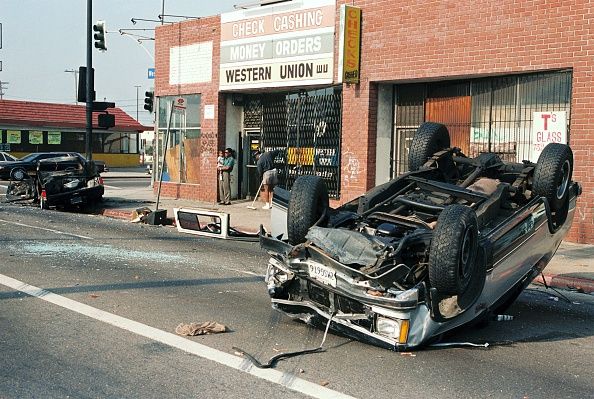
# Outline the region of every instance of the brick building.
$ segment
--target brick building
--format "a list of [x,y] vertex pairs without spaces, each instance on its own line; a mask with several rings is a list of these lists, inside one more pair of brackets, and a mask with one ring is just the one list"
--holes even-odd
[[[156,95],[158,99],[158,125],[162,140],[172,99],[179,96],[187,98],[186,114],[173,114],[167,157],[167,180],[163,187],[164,195],[216,201],[216,150],[226,147],[237,149],[238,167],[234,170],[232,191],[237,198],[255,195],[252,152],[256,149],[285,148],[283,159],[277,159],[281,173],[281,184],[288,188],[299,174],[318,174],[326,180],[334,204],[343,203],[405,171],[408,145],[416,127],[426,120],[447,124],[454,144],[473,157],[482,151],[496,151],[506,160],[535,159],[535,127],[541,114],[554,115],[556,132],[571,145],[575,156],[574,179],[584,185],[569,240],[594,244],[594,134],[590,129],[590,117],[594,115],[594,91],[591,84],[594,71],[594,6],[586,1],[471,1],[463,3],[451,1],[414,1],[403,3],[380,1],[304,0],[300,2],[280,2],[160,27],[156,31]],[[360,53],[352,47],[360,28]],[[356,55],[360,55],[360,68],[351,68]],[[356,11],[352,19],[344,5],[348,3]]]

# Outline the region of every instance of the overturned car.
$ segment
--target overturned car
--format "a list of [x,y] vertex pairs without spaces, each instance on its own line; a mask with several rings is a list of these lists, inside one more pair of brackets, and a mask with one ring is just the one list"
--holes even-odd
[[21,201],[26,200],[38,203],[43,210],[55,206],[62,206],[92,204],[102,200],[104,193],[103,181],[95,163],[78,156],[61,156],[59,157],[43,159],[38,161],[34,172],[17,171],[11,174],[12,179],[7,189],[7,201]]
[[572,181],[573,155],[569,146],[556,143],[546,146],[537,162],[510,163],[502,161],[495,153],[484,153],[475,158],[466,157],[459,149],[450,147],[449,133],[444,125],[429,122],[421,125],[412,141],[409,156],[409,172],[389,182],[374,188],[360,197],[335,209],[330,208],[326,187],[320,177],[302,176],[295,181],[291,192],[280,190],[274,194],[273,217],[286,212],[286,224],[270,235],[261,231],[260,244],[271,255],[266,280],[273,307],[292,317],[320,327],[329,323],[332,330],[357,339],[395,350],[404,350],[426,345],[444,333],[460,326],[485,319],[506,309],[547,265],[570,228],[577,198],[581,191],[579,184]]

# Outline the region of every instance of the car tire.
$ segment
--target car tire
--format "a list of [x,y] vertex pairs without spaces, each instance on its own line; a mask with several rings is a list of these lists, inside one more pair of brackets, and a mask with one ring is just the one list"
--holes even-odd
[[418,129],[414,136],[409,150],[408,163],[410,171],[416,171],[427,162],[427,160],[437,152],[450,147],[450,138],[449,133],[445,125],[432,122],[424,122]]
[[478,247],[478,224],[476,214],[470,207],[457,204],[446,207],[439,215],[430,246],[429,263],[428,268],[430,284],[442,295],[461,295],[466,291],[478,267],[477,257]]
[[20,168],[15,168],[11,170],[10,174],[10,178],[13,180],[17,181],[21,181],[25,179],[27,176],[27,174],[25,170],[19,167]]
[[532,192],[533,196],[546,198],[552,211],[557,211],[563,208],[566,201],[573,170],[573,154],[571,149],[568,145],[557,143],[550,143],[543,150],[538,159],[534,172],[532,187]]
[[296,245],[305,241],[308,230],[321,218],[329,207],[329,198],[326,186],[322,178],[315,176],[301,176],[296,179],[291,189],[291,194],[288,206],[287,219],[287,227],[289,244]]

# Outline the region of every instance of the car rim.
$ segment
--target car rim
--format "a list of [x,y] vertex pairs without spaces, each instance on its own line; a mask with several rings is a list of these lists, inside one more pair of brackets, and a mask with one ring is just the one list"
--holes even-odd
[[470,257],[472,245],[472,233],[471,228],[467,228],[465,232],[464,238],[462,244],[460,260],[460,276],[462,280],[465,280],[468,276],[469,271],[470,267]]
[[21,170],[17,170],[14,172],[14,176],[15,180],[21,180],[24,176],[23,172]]
[[564,197],[569,181],[569,177],[571,168],[569,160],[566,160],[563,165],[562,168],[562,177],[561,184],[558,186],[556,195],[558,199],[562,199]]

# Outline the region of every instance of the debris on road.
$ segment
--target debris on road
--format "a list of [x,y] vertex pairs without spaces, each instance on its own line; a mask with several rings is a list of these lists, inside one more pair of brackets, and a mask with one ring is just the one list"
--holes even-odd
[[131,218],[131,222],[134,223],[141,223],[145,220],[147,215],[151,213],[152,211],[150,208],[146,207],[141,207],[132,212]]
[[193,336],[209,334],[223,333],[228,331],[226,326],[221,324],[214,321],[206,321],[208,322],[186,324],[182,323],[176,327],[175,331],[178,335]]

